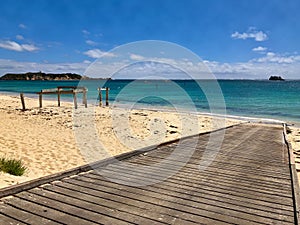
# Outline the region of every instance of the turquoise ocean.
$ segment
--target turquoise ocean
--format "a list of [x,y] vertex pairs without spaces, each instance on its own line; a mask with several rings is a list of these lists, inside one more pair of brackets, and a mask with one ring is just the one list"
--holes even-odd
[[[195,109],[200,113],[211,113],[210,106],[214,107],[214,113],[224,114],[223,107],[218,98],[216,88],[216,81],[206,80],[192,81],[194,80],[94,80],[85,80],[80,82],[76,81],[0,81],[0,92],[13,95],[17,95],[22,91],[26,96],[38,98],[35,93],[43,89],[50,89],[59,86],[86,86],[88,89],[88,103],[97,105],[98,95],[97,87],[109,87],[109,98],[110,104],[114,104],[126,107],[161,109],[171,110],[177,108],[187,111]],[[300,124],[300,80],[288,80],[283,82],[263,80],[218,80],[217,84],[222,92],[222,98],[224,98],[226,109],[226,114],[236,116],[274,119],[286,121],[292,123]],[[63,96],[62,99],[66,101],[72,101],[72,96]],[[206,96],[214,96],[215,93],[216,98],[211,98],[209,103]],[[46,97],[56,99],[55,95]],[[106,96],[104,90],[102,95]]]

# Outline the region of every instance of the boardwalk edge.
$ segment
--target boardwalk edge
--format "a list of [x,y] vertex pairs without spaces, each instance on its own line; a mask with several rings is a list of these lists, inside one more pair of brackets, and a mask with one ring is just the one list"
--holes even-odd
[[285,143],[287,147],[289,158],[289,164],[292,181],[293,200],[294,204],[295,220],[295,224],[299,225],[299,218],[300,208],[299,210],[300,202],[300,193],[299,182],[296,169],[294,156],[292,146],[288,139],[287,132],[287,125],[285,122],[283,125],[283,134]]

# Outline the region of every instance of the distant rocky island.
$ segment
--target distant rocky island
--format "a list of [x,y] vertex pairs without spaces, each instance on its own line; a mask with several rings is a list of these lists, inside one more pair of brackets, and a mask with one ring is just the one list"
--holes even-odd
[[284,81],[284,79],[280,76],[270,76],[269,80],[272,81]]
[[79,80],[83,78],[83,79],[88,77],[82,77],[81,75],[72,73],[63,73],[59,74],[53,73],[33,72],[29,72],[27,73],[8,73],[0,77],[0,80]]

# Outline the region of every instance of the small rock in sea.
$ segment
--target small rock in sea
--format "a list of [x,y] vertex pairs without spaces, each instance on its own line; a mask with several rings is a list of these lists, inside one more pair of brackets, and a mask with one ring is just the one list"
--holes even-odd
[[284,79],[280,76],[270,76],[269,80],[272,81],[284,81]]

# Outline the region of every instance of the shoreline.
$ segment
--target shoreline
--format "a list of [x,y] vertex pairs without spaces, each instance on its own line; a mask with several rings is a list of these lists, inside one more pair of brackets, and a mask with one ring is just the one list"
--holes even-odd
[[[0,172],[0,188],[24,182],[84,165],[91,162],[78,146],[74,131],[74,120],[73,103],[61,101],[61,107],[58,107],[56,101],[44,99],[43,104],[43,108],[38,108],[38,99],[25,97],[25,100],[28,110],[24,111],[21,110],[21,102],[19,96],[12,96],[0,94],[0,124],[2,129],[0,131],[0,156],[12,157],[23,161],[28,170],[23,176],[19,177],[14,176]],[[154,109],[133,109],[114,107],[91,107],[91,104],[89,108],[95,110],[95,125],[99,139],[107,152],[112,156],[149,146],[180,138],[184,136],[207,132],[215,129],[248,121],[248,118],[233,117],[207,114],[205,113],[196,113],[169,111]],[[300,144],[295,146],[300,140],[300,129],[292,129],[292,141],[293,148],[300,158]],[[81,140],[86,150],[92,149],[88,140]],[[80,106],[77,112],[81,115],[85,115],[86,109]],[[257,124],[265,125],[260,119]],[[300,163],[296,156],[296,162]],[[83,116],[82,121],[87,118]]]
[[[298,97],[293,90],[294,85],[296,88],[300,83],[295,84],[289,83],[279,83],[266,80],[267,81],[249,82],[252,80],[222,80],[218,80],[223,93],[224,99],[226,99],[227,114],[242,117],[253,117],[265,119],[271,119],[285,121],[290,124],[296,124],[300,127],[300,117],[298,113],[299,105],[297,101]],[[87,95],[89,102],[95,104],[98,96],[97,87],[103,85],[108,85],[111,89],[109,95],[112,103],[128,104],[137,108],[146,108],[150,105],[151,108],[157,108],[160,110],[165,106],[170,106],[170,104],[162,99],[143,99],[137,102],[137,96],[144,96],[143,91],[148,96],[156,95],[158,97],[169,93],[174,107],[181,107],[184,111],[188,105],[185,101],[184,96],[176,94],[168,82],[164,82],[152,80],[147,81],[139,80],[136,85],[130,83],[131,79],[126,80],[112,80],[106,84],[102,82],[84,81],[78,84],[70,83],[70,85],[85,85],[89,90]],[[10,92],[17,92],[24,91],[24,94],[38,92],[42,89],[53,88],[60,85],[64,85],[64,82],[58,83],[35,81],[37,82],[30,81],[22,83],[15,83],[11,81],[13,83],[3,83],[2,90],[7,90]],[[189,93],[195,107],[198,112],[205,113],[210,113],[209,105],[201,90],[198,94],[196,86],[194,88],[194,82],[181,82],[179,79],[177,84]],[[226,114],[217,108],[219,104],[216,101],[215,113]],[[131,88],[130,93],[123,92],[129,83]],[[274,88],[279,88],[283,94],[273,93]],[[64,101],[72,102],[72,97],[65,96]],[[57,96],[49,96],[49,101],[52,97],[53,101]],[[239,88],[242,88],[243,92],[239,93]],[[163,91],[167,88],[168,92]],[[210,85],[210,82],[204,84]],[[30,94],[29,97],[35,97]]]
[[[217,117],[224,118],[233,119],[237,120],[248,121],[256,123],[277,124],[281,124],[285,123],[291,125],[295,125],[299,122],[298,126],[300,127],[300,122],[289,120],[290,121],[285,120],[263,117],[256,117],[239,115],[225,114],[226,115],[220,114],[212,113],[201,111],[194,112],[186,110],[182,108],[177,108],[179,109],[181,113],[193,113],[197,115]],[[128,107],[132,104],[122,104],[116,103],[112,102],[114,103],[110,103],[110,107],[126,109],[133,110],[146,110],[153,111],[172,112],[176,112],[175,108],[165,106],[149,107],[148,108],[146,104],[135,105],[134,107]],[[52,95],[56,97],[51,97],[51,95],[47,95],[43,96],[43,100],[45,100],[53,102],[53,105],[57,104],[56,99],[57,101],[57,97],[54,95]],[[13,92],[1,92],[0,90],[0,95],[19,97],[19,93]],[[65,97],[61,96],[61,103],[69,103],[73,104],[73,100],[71,97],[70,99]],[[38,97],[36,94],[32,93],[24,93],[26,94],[26,98],[34,99],[38,101]],[[89,101],[88,104],[89,105],[93,107],[98,107],[97,103],[93,104],[89,104]]]

